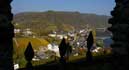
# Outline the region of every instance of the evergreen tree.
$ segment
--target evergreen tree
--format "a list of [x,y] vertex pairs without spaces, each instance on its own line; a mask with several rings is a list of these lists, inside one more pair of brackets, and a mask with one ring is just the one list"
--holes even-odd
[[25,60],[26,58],[27,62],[26,66],[27,70],[33,70],[33,67],[31,61],[34,56],[34,51],[30,42],[29,43],[25,51],[24,56],[25,54]]
[[63,38],[59,46],[60,59],[61,64],[62,63],[65,63],[66,62],[65,58],[64,58],[67,50],[67,46],[65,38]]
[[94,40],[93,35],[91,30],[87,39],[87,48],[90,52],[91,47],[93,46]]
[[27,61],[31,61],[34,56],[34,51],[30,42],[29,43],[25,51],[24,56],[25,54],[25,58]]
[[88,62],[91,62],[92,60],[92,54],[90,50],[93,45],[94,42],[93,37],[92,31],[90,31],[90,33],[87,39],[87,49],[88,49],[86,54],[86,58]]

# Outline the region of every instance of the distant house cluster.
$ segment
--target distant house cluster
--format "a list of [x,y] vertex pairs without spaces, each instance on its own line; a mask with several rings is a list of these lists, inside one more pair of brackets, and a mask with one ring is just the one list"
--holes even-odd
[[34,36],[35,34],[36,33],[32,32],[30,28],[25,28],[27,29],[14,29],[14,33],[17,35],[26,37],[30,36]]

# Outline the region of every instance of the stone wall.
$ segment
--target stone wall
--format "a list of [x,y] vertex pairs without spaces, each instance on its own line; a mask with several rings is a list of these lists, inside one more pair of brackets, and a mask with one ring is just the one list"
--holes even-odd
[[11,8],[10,4],[12,0],[0,0],[0,70],[13,70],[13,61],[12,57],[13,53],[13,43],[12,39],[14,35],[13,29],[14,29],[13,25],[11,23],[13,16],[11,12]]
[[115,0],[116,4],[116,6],[113,11],[111,11],[112,18],[110,20],[109,18],[109,23],[113,25],[110,27],[109,28],[110,31],[112,32],[113,36],[112,38],[114,42],[111,46],[113,48],[112,50],[113,54],[112,57],[114,58],[112,58],[114,62],[113,61],[112,66],[113,70],[115,69],[118,70],[125,70],[129,69],[128,67],[129,63],[128,64],[129,58],[129,50],[128,52],[129,48],[129,0]]
[[128,44],[129,40],[129,0],[115,0],[116,4],[116,6],[113,11],[111,11],[112,18],[109,20],[109,23],[113,25],[108,29],[112,32],[113,36],[112,38],[114,41],[115,42],[111,45],[113,49],[113,52],[117,54],[123,55],[127,55],[128,53],[129,42]]

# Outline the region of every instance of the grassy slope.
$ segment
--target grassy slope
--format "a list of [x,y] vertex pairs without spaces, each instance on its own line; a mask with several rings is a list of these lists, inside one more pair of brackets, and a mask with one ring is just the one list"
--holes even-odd
[[[24,67],[26,63],[25,59],[24,58],[24,52],[29,42],[31,42],[33,49],[37,49],[38,50],[40,46],[48,46],[46,45],[50,42],[48,42],[44,39],[34,38],[15,38],[14,41],[14,55],[13,53],[14,57],[14,61],[15,63],[19,63],[20,65],[20,67]],[[16,43],[17,43],[17,44],[16,45]]]

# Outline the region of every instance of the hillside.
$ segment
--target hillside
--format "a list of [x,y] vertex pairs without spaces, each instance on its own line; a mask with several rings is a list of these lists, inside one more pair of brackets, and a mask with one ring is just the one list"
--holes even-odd
[[52,31],[68,31],[72,30],[77,29],[85,28],[88,23],[89,26],[96,27],[107,27],[108,25],[108,19],[111,17],[102,15],[91,14],[88,14],[76,12],[69,12],[53,11],[48,11],[44,12],[25,12],[17,14],[14,17],[14,23],[18,23],[19,25],[15,27],[18,28],[30,28],[35,32],[40,33],[42,36],[42,34],[46,34]]

